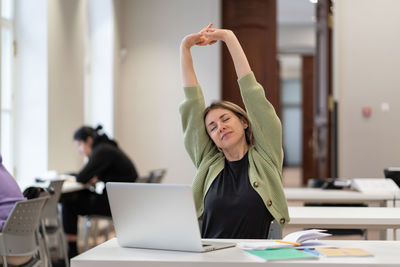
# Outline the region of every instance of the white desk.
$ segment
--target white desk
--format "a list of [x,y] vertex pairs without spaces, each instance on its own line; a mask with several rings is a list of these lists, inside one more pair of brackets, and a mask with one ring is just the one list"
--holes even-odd
[[[88,188],[85,184],[79,183],[80,182],[66,180],[63,184],[62,191],[62,193],[67,193],[81,190],[87,188]],[[23,191],[27,188],[31,186],[43,187],[44,188],[48,187],[50,183],[50,181],[46,182],[42,182],[26,183],[18,183],[19,187],[20,187],[21,191]]]
[[[366,193],[362,193],[357,191],[345,190],[325,190],[318,188],[284,188],[285,195],[288,201],[298,201],[312,203],[377,203],[381,206],[394,206],[394,202],[397,196],[389,192]],[[397,195],[400,197],[400,194]]]
[[74,181],[68,181],[68,180],[63,183],[62,192],[63,193],[67,193],[81,190],[86,188],[88,187],[84,184]]
[[289,207],[289,215],[291,219],[289,225],[298,227],[313,228],[343,228],[366,229],[395,229],[400,228],[400,208],[370,207]]
[[[225,267],[232,266],[237,267],[262,266],[309,267],[307,266],[318,267],[339,267],[350,266],[365,267],[400,266],[400,241],[370,241],[358,240],[354,241],[348,240],[320,240],[326,246],[335,246],[345,248],[361,248],[374,254],[374,257],[338,257],[324,258],[309,260],[292,260],[282,261],[260,262],[255,258],[250,256],[245,252],[235,247],[204,253],[197,253],[157,250],[126,248],[120,248],[115,238],[114,238],[76,257],[71,260],[71,267],[133,267],[181,267],[185,266],[196,267],[200,266],[207,267]],[[231,240],[220,240],[226,242]],[[234,240],[238,242],[243,240]]]
[[394,207],[400,207],[400,191],[396,193],[395,192],[395,196]]

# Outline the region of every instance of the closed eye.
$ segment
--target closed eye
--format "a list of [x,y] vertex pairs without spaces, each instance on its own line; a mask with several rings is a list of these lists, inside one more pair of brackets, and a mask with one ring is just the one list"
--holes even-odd
[[215,130],[217,127],[215,123],[216,122],[211,122],[208,126],[208,130],[211,132]]

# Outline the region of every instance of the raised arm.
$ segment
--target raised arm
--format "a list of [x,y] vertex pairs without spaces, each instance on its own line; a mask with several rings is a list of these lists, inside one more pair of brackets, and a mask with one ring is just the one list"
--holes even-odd
[[180,49],[181,57],[181,69],[183,84],[183,86],[193,86],[198,84],[197,78],[194,70],[192,57],[190,49],[194,44],[193,43],[194,40],[199,40],[201,36],[200,33],[196,33],[198,34],[192,34],[185,37],[182,41]]
[[181,60],[181,69],[183,84],[183,86],[193,86],[198,84],[197,78],[194,70],[192,57],[190,49],[195,45],[199,45],[201,46],[206,45],[211,43],[204,43],[205,39],[202,35],[202,33],[210,29],[212,25],[211,22],[208,26],[203,29],[198,33],[195,33],[188,35],[182,40],[180,48]]
[[184,134],[184,143],[187,151],[196,167],[197,169],[205,157],[214,154],[218,152],[206,132],[203,119],[203,114],[205,107],[204,97],[196,76],[193,65],[192,56],[190,50],[194,45],[204,46],[211,43],[204,43],[205,37],[202,36],[202,32],[207,30],[213,25],[211,24],[198,33],[195,33],[188,35],[182,40],[180,48],[181,56],[181,69],[184,88],[185,99],[180,106],[180,110],[183,130]]
[[238,40],[235,35],[231,30],[221,29],[215,29],[209,28],[199,33],[205,38],[202,43],[203,45],[212,44],[219,40],[224,41],[230,53],[233,60],[236,72],[238,78],[240,78],[251,72],[251,69],[246,56]]

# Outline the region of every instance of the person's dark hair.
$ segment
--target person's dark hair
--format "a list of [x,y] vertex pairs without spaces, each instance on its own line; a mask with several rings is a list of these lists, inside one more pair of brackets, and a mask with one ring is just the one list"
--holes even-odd
[[87,126],[83,126],[76,130],[72,138],[76,141],[85,141],[85,143],[90,136],[93,140],[93,146],[94,146],[100,143],[109,143],[113,145],[117,146],[117,142],[113,140],[108,138],[108,136],[101,130],[103,129],[102,125],[99,125],[95,128],[94,128]]

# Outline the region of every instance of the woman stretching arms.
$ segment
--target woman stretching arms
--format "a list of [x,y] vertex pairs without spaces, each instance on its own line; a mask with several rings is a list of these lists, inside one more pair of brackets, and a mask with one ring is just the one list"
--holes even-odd
[[[211,24],[198,33],[189,34],[181,41],[181,67],[185,97],[185,101],[180,105],[180,110],[184,134],[184,143],[187,151],[197,169],[197,173],[193,183],[193,191],[198,218],[202,220],[202,238],[267,238],[270,223],[274,218],[283,226],[287,224],[289,220],[287,204],[282,185],[282,164],[283,160],[281,124],[272,105],[266,98],[263,88],[256,80],[238,40],[232,31],[223,29],[214,29]],[[247,112],[235,104],[225,101],[216,102],[205,108],[204,98],[195,73],[190,49],[195,45],[202,46],[211,45],[220,40],[226,44],[233,60],[243,101],[245,105]]]

